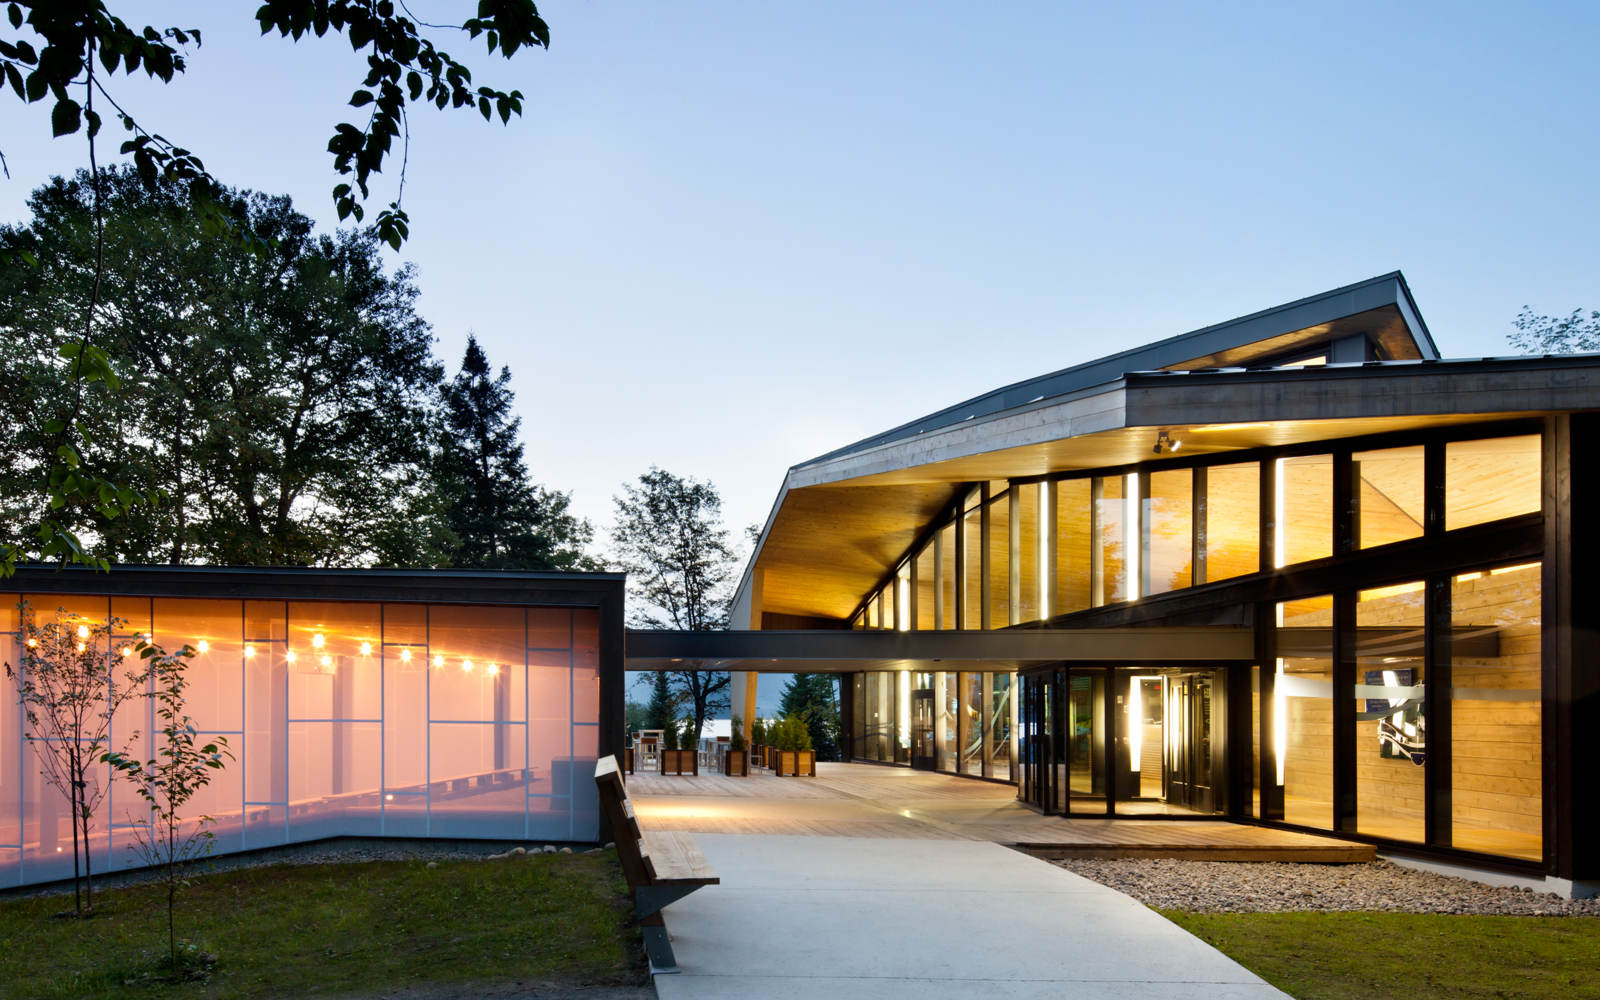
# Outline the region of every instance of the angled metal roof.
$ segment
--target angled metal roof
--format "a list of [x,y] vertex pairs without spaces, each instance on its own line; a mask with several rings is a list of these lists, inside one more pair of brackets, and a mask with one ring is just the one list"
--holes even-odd
[[1297,332],[1332,327],[1337,321],[1387,308],[1403,324],[1417,360],[1437,360],[1440,356],[1400,271],[1393,272],[1176,336],[1005,386],[798,464],[795,468],[802,468],[858,451],[1112,381],[1132,372],[1168,369],[1218,360],[1229,351],[1251,345],[1269,343]]

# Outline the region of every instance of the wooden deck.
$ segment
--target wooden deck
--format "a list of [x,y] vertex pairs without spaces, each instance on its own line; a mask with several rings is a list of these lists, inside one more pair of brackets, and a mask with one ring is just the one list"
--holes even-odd
[[779,778],[754,770],[749,777],[633,775],[627,779],[628,793],[642,821],[653,829],[695,832],[990,841],[1016,847],[1043,857],[1178,857],[1209,860],[1356,862],[1374,858],[1373,847],[1327,837],[1212,820],[1158,820],[1045,817],[1017,804],[1012,786],[911,770],[862,764],[820,763],[817,778]]

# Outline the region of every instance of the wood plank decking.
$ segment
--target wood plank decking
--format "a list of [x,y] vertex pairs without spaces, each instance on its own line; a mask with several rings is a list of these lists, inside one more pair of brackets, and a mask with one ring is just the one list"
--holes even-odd
[[1374,848],[1329,837],[1212,820],[1159,820],[1044,817],[1016,803],[1014,787],[906,769],[859,764],[821,763],[816,778],[779,778],[754,770],[749,777],[630,775],[627,790],[642,819],[653,829],[698,832],[988,841],[1017,847],[1043,857],[1180,857],[1209,860],[1261,860],[1346,862],[1372,860]]

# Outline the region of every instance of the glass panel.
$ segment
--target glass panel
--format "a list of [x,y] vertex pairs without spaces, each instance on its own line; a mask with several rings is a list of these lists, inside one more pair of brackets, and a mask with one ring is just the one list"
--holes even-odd
[[1092,531],[1094,548],[1091,558],[1091,594],[1093,606],[1099,606],[1128,599],[1127,565],[1129,560],[1126,511],[1123,476],[1093,479],[1094,496],[1092,506],[1094,522]]
[[935,721],[937,752],[937,769],[954,772],[957,768],[959,725],[959,697],[960,689],[957,673],[943,672],[935,675],[935,691],[937,714]]
[[962,596],[962,616],[960,624],[961,629],[973,630],[981,628],[982,612],[981,519],[977,509],[965,513],[963,521],[964,564],[962,568],[964,592]]
[[1425,585],[1418,582],[1362,591],[1358,594],[1356,648],[1356,731],[1357,831],[1364,834],[1419,842],[1425,839],[1426,722],[1422,708],[1426,681],[1424,665]]
[[901,631],[910,631],[913,627],[911,616],[910,567],[908,562],[899,569],[895,581],[891,586],[891,593],[895,603],[895,619],[896,628]]
[[983,673],[961,673],[961,714],[962,722],[960,738],[961,742],[961,774],[982,775],[983,724],[982,720],[983,700]]
[[1277,533],[1276,556],[1278,567],[1327,557],[1332,554],[1332,455],[1311,455],[1278,459],[1276,463],[1277,484],[1275,521]]
[[1100,670],[1070,672],[1067,703],[1068,723],[1066,728],[1068,768],[1070,787],[1070,808],[1073,813],[1104,814],[1106,810],[1104,783],[1105,728],[1104,711],[1104,672]]
[[938,563],[940,568],[939,585],[939,627],[945,629],[957,628],[956,597],[958,570],[956,559],[956,526],[953,522],[939,531],[939,550]]
[[1453,442],[1446,444],[1446,500],[1445,527],[1450,530],[1522,514],[1538,512],[1541,508],[1541,448],[1539,434],[1515,437]]
[[1158,471],[1150,474],[1149,497],[1144,501],[1143,520],[1144,543],[1146,547],[1144,595],[1157,594],[1192,586],[1193,524],[1193,473],[1188,469]]
[[186,676],[185,698],[187,710],[199,729],[209,731],[237,731],[243,729],[243,643],[241,637],[243,614],[241,601],[171,599],[159,598],[154,601],[153,640],[172,651],[187,643],[198,649],[202,640],[206,649],[192,658]]
[[988,730],[985,748],[987,759],[986,776],[1004,780],[1011,779],[1011,723],[1012,719],[1011,688],[1012,675],[1004,672],[985,675],[989,678],[990,694],[986,719]]
[[1330,595],[1277,604],[1279,656],[1274,680],[1276,779],[1283,792],[1285,822],[1324,829],[1332,829],[1333,725],[1332,620],[1333,602]]
[[915,628],[919,630],[930,630],[936,627],[938,592],[936,588],[936,565],[934,544],[930,541],[915,558],[916,599],[916,619]]
[[1032,483],[1013,487],[1018,497],[1018,542],[1015,558],[1018,569],[1018,597],[1015,622],[1039,621],[1045,615],[1042,605],[1044,581],[1040,569],[1045,563],[1043,524],[1043,498],[1045,490],[1042,484]]
[[1417,537],[1423,535],[1424,505],[1424,447],[1420,446],[1363,452],[1353,454],[1353,470],[1357,516],[1356,534],[1360,548],[1365,548]]
[[1541,565],[1536,563],[1456,576],[1452,581],[1451,814],[1452,846],[1535,861],[1542,860]]
[[1091,608],[1091,480],[1085,479],[1059,480],[1055,485],[1057,497],[1056,550],[1056,594],[1052,604],[1052,614],[1066,614]]
[[989,502],[990,521],[989,627],[995,629],[1004,628],[1011,624],[1009,601],[1011,554],[1011,536],[1010,499],[1008,495],[1000,495]]
[[852,676],[851,727],[852,737],[851,756],[865,759],[867,742],[865,729],[866,713],[866,686],[864,674],[857,673]]
[[515,838],[524,836],[530,775],[538,778],[538,792],[553,788],[557,811],[568,811],[575,773],[584,767],[566,752],[554,758],[551,772],[538,767],[530,772],[526,759],[525,727],[521,724],[499,725],[480,723],[454,724],[433,723],[429,728],[430,777],[429,790],[429,835],[483,838]]
[[1260,547],[1260,464],[1252,462],[1234,465],[1216,466],[1203,470],[1205,478],[1205,517],[1200,548],[1203,553],[1203,569],[1197,582],[1212,582],[1258,572]]

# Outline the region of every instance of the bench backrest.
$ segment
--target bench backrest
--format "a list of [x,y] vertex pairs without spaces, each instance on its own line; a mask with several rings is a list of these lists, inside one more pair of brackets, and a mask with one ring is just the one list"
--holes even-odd
[[628,797],[616,759],[612,756],[602,756],[596,761],[595,778],[598,792],[627,881],[632,887],[654,884],[656,875],[631,802]]

